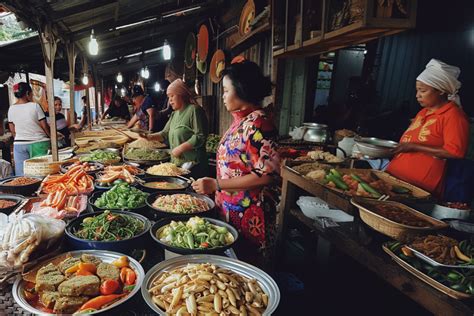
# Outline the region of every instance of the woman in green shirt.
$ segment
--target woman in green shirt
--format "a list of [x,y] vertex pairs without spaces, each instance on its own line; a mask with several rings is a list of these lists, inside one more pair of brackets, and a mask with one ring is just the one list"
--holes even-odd
[[171,149],[172,162],[179,166],[186,162],[193,162],[197,164],[191,169],[193,177],[201,177],[208,174],[208,160],[205,147],[206,141],[208,134],[208,121],[205,113],[201,106],[197,103],[192,92],[181,79],[177,79],[168,86],[167,93],[173,112],[163,130],[157,133],[148,135],[147,139],[154,139],[162,142],[167,141]]

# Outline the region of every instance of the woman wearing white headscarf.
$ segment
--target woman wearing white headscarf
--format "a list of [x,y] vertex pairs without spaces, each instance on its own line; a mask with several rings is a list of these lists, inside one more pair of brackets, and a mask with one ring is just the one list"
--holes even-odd
[[440,196],[443,188],[443,181],[446,165],[446,159],[454,159],[463,158],[466,154],[468,143],[469,123],[467,117],[461,108],[461,104],[458,94],[461,84],[458,80],[460,69],[437,60],[433,58],[426,66],[425,70],[417,77],[416,86],[416,96],[417,100],[423,108],[416,116],[412,123],[402,136],[398,147],[394,150],[395,156],[388,166],[387,171],[396,177],[411,183],[432,193],[436,196]]

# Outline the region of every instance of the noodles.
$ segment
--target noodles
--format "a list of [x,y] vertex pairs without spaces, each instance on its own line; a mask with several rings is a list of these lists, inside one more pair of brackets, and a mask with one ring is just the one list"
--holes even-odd
[[147,173],[152,175],[163,176],[176,176],[183,175],[189,173],[189,171],[185,169],[177,167],[174,163],[163,163],[161,164],[152,166],[146,170]]
[[188,194],[174,194],[172,195],[166,195],[158,197],[153,204],[153,207],[167,212],[184,214],[204,212],[209,210],[209,206],[207,202],[201,199]]

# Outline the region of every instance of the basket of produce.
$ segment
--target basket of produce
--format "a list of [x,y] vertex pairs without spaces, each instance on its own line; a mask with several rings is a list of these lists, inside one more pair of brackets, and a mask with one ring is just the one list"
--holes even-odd
[[22,212],[18,214],[12,214],[8,217],[4,214],[0,214],[4,218],[0,222],[0,239],[2,242],[0,245],[0,268],[20,268],[30,261],[55,248],[62,237],[66,225],[64,221],[51,218],[35,214],[26,214]]
[[120,166],[109,166],[105,168],[103,172],[97,174],[97,178],[95,182],[95,188],[101,190],[106,190],[118,183],[125,182],[133,185],[137,184],[139,180],[137,176],[144,173],[143,170],[133,166],[124,164]]
[[145,177],[141,183],[140,181],[140,188],[144,191],[152,193],[158,191],[185,191],[189,187],[190,183],[181,178],[177,177],[165,176],[156,176],[152,177]]
[[359,209],[362,221],[375,230],[394,239],[401,241],[405,241],[415,237],[448,227],[447,224],[415,210],[401,203],[393,201],[381,201],[370,199],[352,198],[351,203]]
[[41,191],[45,193],[51,193],[64,192],[66,196],[75,195],[85,194],[86,195],[92,192],[94,189],[93,177],[87,174],[82,165],[78,165],[71,168],[64,174],[52,175],[47,176],[43,181],[41,185]]
[[93,176],[98,172],[103,170],[104,169],[104,165],[100,163],[96,162],[81,162],[75,161],[77,162],[71,162],[65,163],[60,166],[60,170],[63,174],[67,172],[70,168],[80,165],[82,165],[84,171],[88,174]]
[[368,169],[336,169],[320,168],[307,173],[305,177],[318,182],[331,190],[350,196],[357,196],[369,198],[379,198],[383,195],[389,196],[393,200],[427,200],[432,197],[430,193],[413,185],[398,179],[385,172]]
[[59,156],[59,161],[53,161],[52,157],[51,155],[39,157],[28,159],[24,161],[24,176],[45,176],[49,174],[58,173],[60,169],[61,164],[71,161],[75,161],[76,158],[72,159],[68,159],[73,155],[71,154],[63,154]]
[[41,177],[25,176],[15,176],[11,177],[8,177],[0,181],[0,191],[6,193],[14,194],[18,194],[26,196],[31,196],[37,191],[41,184],[42,179]]
[[[472,269],[464,269],[450,268],[428,264],[415,255],[401,243],[393,241],[384,243],[382,247],[385,252],[398,264],[407,271],[419,279],[441,292],[457,300],[470,299],[474,298],[474,290],[472,278]],[[464,245],[468,245],[468,241],[464,241]]]
[[131,186],[126,182],[115,185],[107,191],[95,192],[89,199],[89,204],[94,211],[111,210],[126,210],[141,213],[146,209],[146,200],[149,194]]
[[123,156],[125,161],[129,162],[133,162],[137,163],[141,165],[151,165],[166,161],[170,159],[169,151],[164,149],[140,148],[128,148],[126,145],[123,150]]
[[214,134],[209,134],[206,141],[206,152],[211,153],[216,153],[218,149],[219,144],[222,136]]
[[0,194],[0,212],[8,215],[9,214],[17,208],[21,203],[25,201],[25,197],[21,195],[11,194]]
[[214,219],[195,216],[188,219],[180,217],[165,218],[155,223],[150,231],[152,238],[164,248],[172,252],[182,254],[215,253],[222,253],[233,245],[236,241],[238,237],[238,233],[236,229],[227,223]]
[[[216,255],[185,255],[164,261],[151,268],[147,273],[141,289],[143,298],[154,311],[160,315],[175,315],[180,310],[187,311],[192,315],[204,310],[211,314],[219,315],[220,313],[227,315],[260,315],[269,316],[273,314],[277,308],[280,300],[280,291],[275,281],[265,272],[249,264],[238,260]],[[196,287],[194,283],[204,280],[212,285],[207,292],[205,287]],[[181,276],[188,282],[182,282],[180,278],[176,278],[177,274]],[[190,293],[190,296],[183,296],[182,293]],[[168,304],[171,299],[174,304]]]
[[182,176],[190,173],[190,171],[186,169],[178,167],[176,164],[172,163],[168,162],[170,163],[163,163],[155,165],[152,166],[146,169],[146,174],[152,176]]
[[146,202],[150,209],[149,212],[149,218],[156,219],[166,217],[172,217],[177,215],[181,215],[184,217],[191,217],[196,215],[203,216],[211,216],[215,208],[215,202],[207,196],[195,193],[170,191],[172,192],[159,192],[149,195]]
[[151,225],[150,221],[142,215],[130,212],[118,211],[107,211],[95,212],[91,214],[84,214],[70,222],[67,227],[65,233],[67,242],[71,249],[77,250],[84,249],[89,249],[108,250],[127,253],[141,245],[149,238],[148,232]]
[[68,252],[38,264],[31,270],[16,281],[13,287],[13,295],[15,300],[22,308],[35,315],[50,313],[65,315],[66,314],[98,314],[119,306],[134,296],[138,291],[144,279],[144,271],[140,264],[132,258],[119,253],[100,250],[83,250]]
[[83,162],[97,162],[101,163],[105,165],[111,165],[120,162],[121,158],[120,159],[120,154],[115,152],[104,150],[100,149],[102,150],[97,150],[93,151],[89,154],[87,154],[80,156],[80,161]]

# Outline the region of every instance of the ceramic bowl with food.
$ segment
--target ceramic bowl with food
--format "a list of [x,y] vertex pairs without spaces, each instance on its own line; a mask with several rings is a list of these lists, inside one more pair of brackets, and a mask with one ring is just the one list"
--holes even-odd
[[0,191],[4,193],[18,194],[26,196],[30,196],[37,191],[41,184],[42,177],[27,176],[11,176],[13,177],[8,177],[0,181]]
[[148,206],[147,217],[155,220],[166,217],[182,216],[188,218],[193,216],[212,217],[215,210],[215,202],[207,196],[195,193],[176,191],[167,192],[165,191],[161,191],[149,195],[146,202]]
[[9,214],[24,201],[25,201],[25,197],[21,195],[11,194],[0,194],[0,212],[8,215]]

